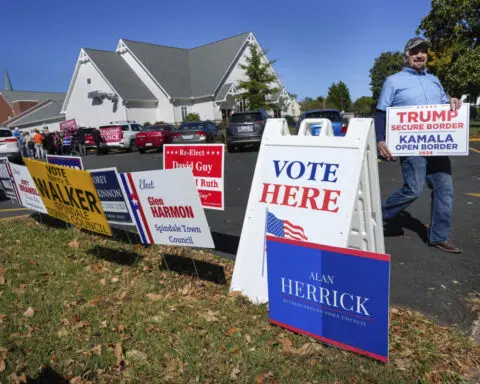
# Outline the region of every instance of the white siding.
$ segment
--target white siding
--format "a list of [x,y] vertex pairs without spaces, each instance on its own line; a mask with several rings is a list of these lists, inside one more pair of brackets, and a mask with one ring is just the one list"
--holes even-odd
[[[96,127],[115,120],[126,120],[126,115],[125,108],[122,104],[122,100],[120,98],[116,104],[109,100],[104,100],[100,105],[94,105],[93,99],[88,98],[88,93],[94,91],[100,91],[113,93],[114,91],[108,84],[100,73],[96,69],[90,60],[79,65],[78,73],[73,85],[71,95],[65,110],[66,120],[74,118],[79,126]],[[87,79],[90,79],[90,84],[87,83]]]
[[191,111],[200,115],[200,119],[203,120],[213,120],[215,119],[214,112],[214,102],[212,101],[205,101],[207,102],[196,103],[192,106]]
[[163,121],[170,122],[174,120],[174,115],[173,106],[166,95],[146,71],[138,62],[129,51],[127,51],[121,54],[122,57],[148,88],[158,100],[158,104],[156,116],[150,120],[157,121]]
[[155,105],[151,103],[131,102],[127,102],[127,112],[128,120],[135,120],[137,123],[142,124],[145,122],[150,122],[152,125],[156,120],[157,113]]
[[21,131],[26,131],[30,132],[32,130],[39,129],[37,130],[43,131],[47,126],[50,133],[51,132],[60,131],[60,122],[64,120],[59,120],[61,121],[47,122],[46,123],[40,122],[30,124],[20,125],[18,126]]

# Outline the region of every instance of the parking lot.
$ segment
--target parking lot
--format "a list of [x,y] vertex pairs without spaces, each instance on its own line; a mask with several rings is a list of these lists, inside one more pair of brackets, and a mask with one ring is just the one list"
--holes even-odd
[[[448,254],[427,246],[424,242],[425,226],[429,220],[430,203],[429,192],[426,190],[421,198],[410,207],[405,222],[405,237],[389,237],[385,239],[387,252],[392,255],[391,279],[391,304],[403,305],[419,310],[433,317],[441,323],[458,326],[468,331],[476,316],[470,311],[467,299],[469,294],[480,291],[480,175],[478,171],[480,164],[480,142],[470,142],[470,156],[452,158],[455,194],[451,237],[454,242],[464,250],[464,254],[456,255]],[[242,225],[257,156],[256,150],[235,153],[226,153],[225,176],[225,211],[206,211],[208,221],[213,233],[218,255],[234,259]],[[154,152],[143,154],[118,152],[103,156],[90,155],[83,158],[85,169],[92,169],[116,166],[119,172],[162,169],[162,153]],[[379,162],[381,194],[384,198],[401,185],[402,179],[398,161],[393,163]],[[29,211],[16,207],[9,201],[1,201],[0,206],[0,221],[8,220],[8,217],[28,215]]]

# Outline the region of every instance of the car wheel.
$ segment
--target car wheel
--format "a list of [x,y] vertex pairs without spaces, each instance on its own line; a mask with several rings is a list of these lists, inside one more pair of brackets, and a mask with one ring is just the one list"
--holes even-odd
[[144,149],[138,149],[138,150],[140,154],[143,154],[147,151]]
[[135,152],[137,149],[136,144],[134,139],[130,141],[130,144],[128,150],[130,152]]

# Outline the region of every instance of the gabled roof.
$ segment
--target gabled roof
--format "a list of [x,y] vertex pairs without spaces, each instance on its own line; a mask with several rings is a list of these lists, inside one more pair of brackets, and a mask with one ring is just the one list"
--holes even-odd
[[114,52],[90,49],[84,49],[85,52],[99,70],[123,100],[139,100],[156,101],[157,99],[145,85],[138,76],[118,53]]
[[183,98],[194,98],[213,95],[216,89],[232,64],[250,33],[244,33],[239,35],[190,49],[178,48],[139,42],[123,39],[121,40],[137,59],[166,91],[170,97]]
[[6,99],[9,104],[11,104],[16,101],[32,101],[41,102],[45,100],[50,99],[57,101],[58,100],[63,100],[65,97],[65,93],[57,92],[46,92],[24,91],[20,91],[0,90],[0,94]]
[[5,122],[7,126],[13,127],[18,125],[22,125],[34,123],[39,122],[46,122],[46,121],[58,118],[64,118],[64,114],[61,114],[61,108],[64,100],[53,100],[49,99],[51,100],[46,100],[42,103],[33,107],[26,111],[21,115],[13,118],[9,121]]

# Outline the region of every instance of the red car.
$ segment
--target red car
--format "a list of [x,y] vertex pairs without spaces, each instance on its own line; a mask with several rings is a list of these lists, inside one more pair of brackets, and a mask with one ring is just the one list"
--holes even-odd
[[144,127],[144,129],[136,135],[136,140],[135,138],[136,145],[140,153],[145,153],[147,149],[156,149],[161,152],[164,143],[171,143],[172,133],[175,129],[174,125],[166,124],[162,124],[160,125],[156,125]]

